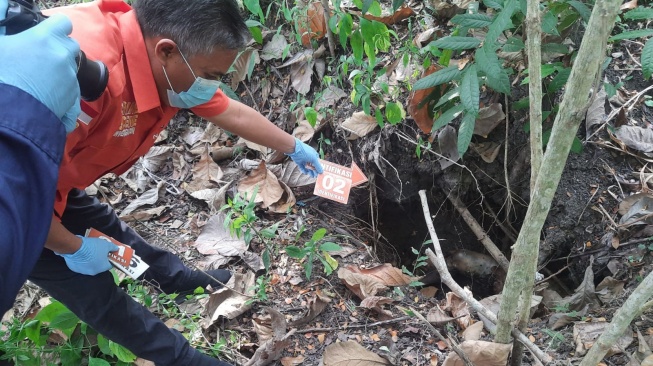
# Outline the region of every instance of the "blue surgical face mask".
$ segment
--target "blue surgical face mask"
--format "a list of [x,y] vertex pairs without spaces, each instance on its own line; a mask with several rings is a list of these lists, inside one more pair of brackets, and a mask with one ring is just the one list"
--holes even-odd
[[211,100],[219,88],[220,82],[216,80],[209,80],[196,76],[184,56],[180,51],[181,56],[195,78],[195,81],[187,91],[183,91],[179,93],[175,92],[171,84],[165,69],[165,67],[163,67],[164,74],[168,82],[170,87],[167,91],[170,106],[180,108],[191,108],[206,103]]

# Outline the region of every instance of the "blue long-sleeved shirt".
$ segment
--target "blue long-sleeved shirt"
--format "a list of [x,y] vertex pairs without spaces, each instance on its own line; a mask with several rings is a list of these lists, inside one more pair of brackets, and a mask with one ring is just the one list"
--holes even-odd
[[52,217],[58,171],[63,152],[66,136],[62,123],[48,108],[29,94],[13,86],[0,84],[0,315],[12,307],[17,293],[31,271],[41,252],[46,240]]

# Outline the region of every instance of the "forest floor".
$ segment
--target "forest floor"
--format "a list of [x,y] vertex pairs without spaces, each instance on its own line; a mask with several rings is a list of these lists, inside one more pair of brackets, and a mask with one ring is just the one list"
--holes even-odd
[[[361,116],[362,106],[352,102],[353,78],[342,68],[352,51],[337,44],[335,58],[330,57],[326,38],[314,41],[313,48],[304,48],[278,12],[261,34],[263,44],[253,44],[248,55],[236,63],[231,82],[238,98],[289,132],[315,147],[327,161],[347,167],[357,164],[368,180],[352,188],[347,205],[313,195],[315,180],[302,175],[288,158],[225,132],[188,113],[179,113],[146,156],[123,176],[107,175],[86,190],[114,207],[121,217],[150,242],[178,254],[188,265],[201,269],[228,268],[235,274],[226,288],[213,293],[198,293],[179,305],[165,302],[154,287],[123,279],[120,285],[169,324],[184,333],[196,347],[239,364],[265,365],[264,358],[277,360],[269,364],[296,365],[360,365],[463,365],[453,360],[452,343],[473,342],[477,352],[499,353],[486,324],[470,307],[440,281],[438,273],[423,252],[432,246],[418,192],[425,189],[433,223],[454,278],[487,307],[497,310],[504,274],[478,238],[485,235],[509,258],[530,198],[528,110],[518,106],[527,93],[523,58],[506,59],[516,73],[509,76],[513,91],[506,97],[484,88],[480,98],[484,107],[498,106],[499,112],[489,117],[492,126],[484,136],[475,135],[467,153],[451,165],[451,150],[440,140],[434,141],[416,123],[411,111],[398,123],[379,126],[375,118]],[[578,134],[578,147],[569,157],[543,232],[532,318],[525,333],[529,340],[561,364],[577,364],[626,298],[650,270],[653,257],[652,170],[648,165],[653,147],[653,87],[643,77],[640,58],[646,38],[610,43],[604,76],[605,92],[597,95]],[[416,104],[410,88],[421,76],[430,53],[422,50],[435,32],[437,38],[451,33],[451,22],[434,11],[441,1],[407,1],[413,12],[401,21],[387,25],[397,35],[388,51],[380,53],[372,83],[384,81],[372,98],[372,107],[395,100],[407,111]],[[605,365],[639,365],[653,353],[653,314],[648,310],[636,319],[605,361]],[[50,300],[32,284],[24,286],[13,310],[2,319],[30,319]],[[562,37],[570,50],[578,50],[583,32],[581,24]],[[565,88],[545,95],[544,110],[556,110]],[[614,32],[652,28],[651,20],[619,24]],[[570,67],[571,53],[551,56],[547,63]],[[257,206],[248,212],[243,194],[251,194],[255,186]],[[475,232],[460,214],[466,211],[479,225]],[[521,364],[538,365],[540,361],[527,351]],[[462,62],[470,54],[455,52],[451,62]],[[544,130],[551,129],[555,112],[544,119]],[[615,130],[623,126],[635,126],[628,133]],[[394,97],[383,99],[386,87]],[[487,354],[480,364],[492,364]],[[229,215],[232,229],[223,224]],[[241,229],[232,225],[241,218]]]

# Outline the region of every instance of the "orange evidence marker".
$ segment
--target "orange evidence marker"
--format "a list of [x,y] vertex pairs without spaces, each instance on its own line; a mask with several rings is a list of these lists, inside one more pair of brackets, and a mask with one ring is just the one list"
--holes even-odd
[[367,179],[361,170],[354,163],[351,169],[328,161],[319,160],[325,172],[319,175],[315,185],[314,194],[340,203],[347,204],[350,192],[352,186],[364,183]]

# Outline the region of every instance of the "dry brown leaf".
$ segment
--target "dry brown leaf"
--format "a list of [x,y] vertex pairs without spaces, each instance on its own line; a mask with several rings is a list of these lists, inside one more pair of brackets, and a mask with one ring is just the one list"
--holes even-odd
[[141,161],[144,169],[147,169],[149,172],[154,173],[158,172],[171,156],[175,148],[172,146],[153,146],[148,152],[142,159]]
[[304,174],[300,171],[298,166],[291,160],[290,160],[283,164],[282,168],[277,176],[280,181],[293,188],[312,184],[316,182],[316,178],[312,178],[310,175]]
[[317,102],[315,109],[319,111],[324,108],[328,108],[331,107],[341,99],[346,97],[348,95],[343,90],[334,85],[329,85],[323,93],[321,98]]
[[309,141],[315,133],[315,129],[307,120],[303,120],[298,123],[293,132],[292,135],[300,140],[300,141],[305,142]]
[[[508,359],[513,344],[504,344],[482,341],[464,341],[459,346],[465,354],[474,365],[493,366],[506,366]],[[447,356],[442,366],[463,366],[465,365],[456,352],[450,352]]]
[[228,262],[228,257],[234,257],[242,255],[248,247],[243,239],[232,237],[228,229],[224,228],[224,222],[226,215],[223,211],[216,215],[212,216],[203,227],[201,232],[194,244],[199,253],[206,255],[219,255],[224,257]]
[[599,298],[604,304],[609,302],[621,296],[623,292],[625,284],[625,281],[617,280],[610,276],[606,276],[596,287],[596,293]]
[[320,315],[327,305],[331,300],[328,296],[322,294],[321,290],[316,290],[314,295],[308,302],[308,310],[306,314],[299,319],[296,320],[291,323],[291,327],[298,327],[306,324]]
[[628,10],[632,9],[637,8],[638,4],[638,0],[632,0],[628,2],[621,5],[620,10]]
[[226,184],[220,188],[212,188],[199,190],[191,193],[192,197],[205,201],[208,205],[212,213],[217,212],[226,202],[225,198],[225,194],[227,190],[230,186],[230,184]]
[[424,47],[423,44],[428,43],[432,40],[434,34],[437,30],[438,29],[434,27],[426,30],[417,35],[413,41],[413,44],[420,48],[420,49]]
[[271,316],[268,312],[260,315],[256,314],[252,316],[252,322],[254,330],[257,336],[259,345],[264,343],[273,337],[273,330],[271,322]]
[[453,316],[456,317],[456,321],[462,329],[466,329],[470,325],[472,324],[472,320],[470,311],[469,306],[465,301],[456,294],[452,292],[446,293],[446,303],[445,310],[450,311]]
[[402,272],[402,270],[395,267],[388,263],[386,263],[378,266],[366,269],[361,269],[353,265],[350,265],[345,268],[355,273],[360,273],[375,278],[379,282],[387,286],[403,286],[408,285],[413,282],[413,279]]
[[387,311],[382,308],[382,305],[386,304],[390,304],[395,303],[393,299],[387,297],[377,296],[371,296],[366,298],[361,301],[360,306],[361,307],[373,310],[382,315],[388,318],[392,317],[392,313]]
[[501,151],[501,144],[495,142],[489,141],[491,142],[475,143],[470,143],[470,147],[487,163],[491,163],[495,161]]
[[294,366],[302,364],[304,361],[304,357],[300,355],[301,356],[291,357],[282,357],[280,361],[283,366]]
[[376,295],[380,291],[384,291],[389,288],[375,278],[358,273],[353,272],[345,268],[340,268],[338,271],[338,276],[349,289],[361,299]]
[[623,125],[615,130],[615,136],[627,146],[633,149],[646,153],[653,153],[653,130],[637,126]]
[[228,319],[232,319],[242,314],[250,309],[252,305],[246,303],[254,295],[255,277],[254,273],[250,272],[243,274],[235,272],[225,287],[222,288],[210,295],[206,310],[210,318],[209,324],[204,324],[206,328],[216,322],[221,315]]
[[378,126],[378,124],[375,118],[371,116],[366,115],[365,112],[355,112],[352,116],[346,119],[340,126],[343,129],[353,134],[352,139],[366,136],[368,134]]
[[210,154],[210,149],[207,144],[203,149],[200,159],[195,165],[192,170],[193,176],[193,180],[185,188],[188,193],[192,193],[204,189],[213,188],[217,186],[223,175],[223,173],[219,165],[214,162]]
[[410,7],[404,5],[397,10],[394,14],[386,16],[379,17],[371,15],[370,13],[366,13],[363,17],[369,20],[373,20],[378,21],[387,25],[392,25],[402,21],[416,14]]
[[434,306],[428,311],[426,318],[428,322],[437,325],[445,324],[454,320],[455,318],[450,316],[443,310],[438,306]]
[[184,142],[189,146],[194,146],[200,139],[203,135],[204,134],[204,130],[203,130],[199,127],[192,126],[184,130],[181,137]]
[[274,174],[267,169],[265,162],[262,161],[257,168],[251,171],[250,175],[241,181],[238,186],[238,193],[247,193],[249,199],[258,186],[255,202],[259,203],[263,203],[263,208],[266,208],[278,202],[282,197],[285,191]]
[[258,50],[249,46],[248,48],[241,52],[236,60],[232,66],[234,68],[234,72],[230,75],[232,75],[231,87],[235,90],[237,87],[239,82],[244,81],[247,76],[248,69],[251,63],[258,64],[260,63],[260,59]]
[[159,206],[161,207],[152,208],[147,210],[135,212],[128,215],[120,215],[120,219],[125,222],[140,221],[147,221],[153,218],[161,215],[169,206]]
[[324,366],[370,366],[391,365],[387,360],[372,352],[366,349],[358,343],[351,341],[335,343],[327,347],[324,352],[322,362]]
[[244,366],[265,366],[277,360],[281,357],[281,354],[290,342],[290,338],[295,332],[295,328],[290,332],[286,333],[287,326],[286,321],[284,316],[276,310],[269,307],[262,307],[270,316],[270,326],[273,333],[272,338],[263,343],[256,351],[252,358]]
[[[409,113],[423,133],[430,134],[432,129],[434,120],[430,113],[432,104],[435,100],[426,103],[425,100],[431,93],[435,91],[436,87],[412,91],[409,97],[408,104],[408,111]],[[423,72],[421,79],[437,71],[442,68],[432,64],[428,69]]]
[[296,201],[294,194],[290,188],[282,181],[278,181],[279,185],[282,187],[284,192],[279,200],[273,204],[268,207],[269,211],[277,213],[287,213],[291,207],[295,205]]
[[354,247],[349,245],[341,244],[340,245],[341,249],[337,251],[331,251],[328,253],[332,256],[339,256],[343,258],[347,257],[347,256],[356,252],[358,250]]
[[474,341],[479,340],[484,327],[482,321],[477,321],[464,330],[462,335],[464,340],[467,341]]
[[293,88],[299,93],[304,95],[308,93],[310,89],[312,81],[313,69],[315,62],[312,58],[311,60],[305,62],[292,64],[290,71],[291,80]]
[[486,137],[488,136],[490,132],[500,124],[505,121],[505,115],[503,111],[502,105],[499,103],[493,103],[488,106],[484,107],[479,110],[479,114],[476,120],[474,130],[474,134]]
[[606,91],[602,88],[596,95],[593,100],[586,113],[585,121],[586,131],[586,136],[589,138],[590,135],[595,132],[595,127],[600,124],[604,122],[606,115],[605,108],[605,104],[607,97]]
[[175,151],[172,156],[173,168],[173,174],[171,179],[177,181],[185,181],[188,175],[191,171],[191,168],[184,156],[186,154]]
[[159,199],[161,193],[164,192],[164,188],[165,182],[161,180],[156,187],[149,190],[144,193],[121,211],[120,217],[126,216],[128,215],[138,208],[147,205],[154,205]]
[[298,20],[298,32],[301,36],[301,42],[306,47],[311,47],[311,39],[320,40],[326,35],[327,29],[326,20],[324,15],[325,11],[320,1],[315,1],[308,5],[305,16],[301,16]]
[[270,41],[266,43],[261,52],[260,58],[267,61],[268,60],[281,58],[285,49],[288,45],[286,38],[281,34],[275,34]]
[[[592,346],[598,337],[605,332],[610,323],[602,321],[600,322],[593,322],[589,323],[585,322],[579,322],[574,324],[573,331],[573,338],[576,343],[576,354],[579,356],[583,356]],[[624,332],[624,333],[610,349],[606,355],[606,357],[619,353],[621,353],[633,342],[632,330],[628,326]]]

